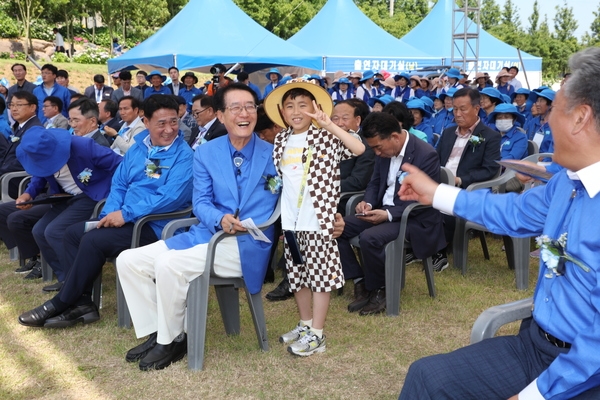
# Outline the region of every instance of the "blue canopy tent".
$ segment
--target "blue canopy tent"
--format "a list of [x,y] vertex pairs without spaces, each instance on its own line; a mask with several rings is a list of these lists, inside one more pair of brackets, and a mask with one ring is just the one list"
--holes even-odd
[[271,33],[254,21],[230,0],[190,0],[188,4],[160,30],[140,44],[120,56],[108,61],[109,73],[126,69],[167,69],[172,66],[176,66],[181,70],[195,70],[206,71],[215,63],[232,64],[241,63],[247,72],[280,65],[297,66],[320,70],[322,63],[321,56],[314,55],[291,44]]
[[[453,26],[452,12],[455,5],[454,0],[438,0],[437,3],[423,20],[401,39],[415,48],[426,49],[429,54],[436,57],[444,65],[450,65],[451,61]],[[524,63],[521,63],[517,49],[503,42],[481,29],[479,36],[479,55],[477,69],[481,72],[488,72],[492,78],[505,66],[516,65],[521,71],[526,70],[529,81],[533,87],[537,87],[541,81],[542,58],[536,57],[524,52],[520,52]],[[464,18],[464,12],[459,12],[455,17],[455,24],[463,30]],[[468,33],[475,33],[476,25],[468,19]],[[473,63],[467,67],[467,72],[472,71],[476,68]],[[457,54],[462,54],[463,49],[455,49],[455,59]],[[526,86],[521,74],[517,77]]]
[[413,69],[433,63],[434,59],[423,52],[407,44],[388,33],[373,22],[356,6],[352,0],[329,0],[311,21],[305,25],[302,29],[289,39],[288,42],[313,53],[323,57],[323,64],[322,69],[328,72],[341,71],[363,71],[372,69],[394,71]]

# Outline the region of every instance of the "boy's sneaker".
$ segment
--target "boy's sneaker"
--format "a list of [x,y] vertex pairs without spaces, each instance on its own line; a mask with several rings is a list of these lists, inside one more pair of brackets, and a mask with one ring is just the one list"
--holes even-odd
[[24,279],[29,280],[37,279],[42,278],[42,268],[41,263],[37,263],[32,269],[29,273],[29,274],[24,277]]
[[316,334],[309,330],[299,340],[291,344],[287,349],[289,353],[299,356],[309,356],[315,353],[320,353],[325,352],[326,348],[326,338],[324,334],[322,338],[319,338]]
[[448,260],[446,256],[443,252],[438,252],[432,257],[433,269],[434,271],[439,272],[443,271],[445,269],[449,266]]
[[297,341],[306,335],[306,333],[310,330],[309,326],[302,325],[299,323],[294,329],[284,334],[279,337],[279,342],[285,344],[293,343]]
[[418,259],[417,259],[412,251],[408,252],[406,252],[404,262],[405,260],[405,265],[408,265],[414,262],[418,261]]
[[40,262],[36,259],[30,259],[25,265],[21,266],[14,271],[17,273],[26,273],[30,271],[38,264],[40,264]]

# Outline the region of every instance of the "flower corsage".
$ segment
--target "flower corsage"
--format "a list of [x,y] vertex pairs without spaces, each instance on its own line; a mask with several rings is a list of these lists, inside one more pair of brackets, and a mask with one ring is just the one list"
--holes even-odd
[[92,176],[92,170],[88,168],[85,168],[84,170],[79,173],[77,177],[81,183],[87,186]]
[[265,180],[264,190],[270,190],[272,194],[278,194],[281,192],[282,182],[282,178],[277,175],[268,175],[263,177]]
[[12,143],[15,143],[19,141],[20,139],[21,138],[15,135],[10,135],[9,138]]
[[536,244],[539,249],[540,247],[540,257],[546,266],[547,270],[545,277],[550,278],[565,274],[565,265],[566,261],[569,261],[581,268],[584,272],[589,272],[590,268],[580,261],[570,255],[566,252],[567,234],[565,231],[557,240],[552,239],[546,235],[541,235],[536,238]]
[[160,160],[156,160],[146,159],[145,162],[145,172],[146,176],[150,178],[159,179],[161,175],[161,170],[171,168],[167,166],[160,166]]
[[468,141],[472,145],[473,149],[472,151],[474,152],[477,147],[486,140],[482,137],[478,135],[471,135]]

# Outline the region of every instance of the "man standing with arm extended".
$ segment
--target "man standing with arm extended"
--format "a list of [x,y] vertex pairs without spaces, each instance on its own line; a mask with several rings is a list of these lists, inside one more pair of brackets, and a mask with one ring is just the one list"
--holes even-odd
[[550,117],[550,124],[555,135],[554,161],[565,167],[544,186],[539,186],[520,194],[497,195],[487,191],[467,192],[433,182],[415,167],[405,165],[404,170],[409,173],[400,190],[400,197],[405,200],[416,200],[481,224],[494,233],[522,237],[540,235],[537,240],[541,247],[540,269],[534,295],[533,316],[522,321],[521,328],[517,336],[503,336],[485,340],[449,353],[427,357],[415,362],[410,368],[399,400],[468,398],[473,399],[600,399],[600,303],[598,250],[600,246],[600,237],[595,234],[600,216],[600,189],[597,178],[600,173],[600,82],[596,79],[600,71],[600,48],[591,47],[572,56],[569,63],[573,76],[557,94]]

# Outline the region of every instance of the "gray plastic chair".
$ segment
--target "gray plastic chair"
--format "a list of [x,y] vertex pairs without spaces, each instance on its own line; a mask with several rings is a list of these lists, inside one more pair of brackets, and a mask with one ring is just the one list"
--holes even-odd
[[[174,212],[148,215],[139,219],[134,226],[130,248],[135,248],[139,247],[139,242],[143,226],[148,222],[153,221],[167,219],[175,219],[189,216],[193,207],[188,207],[182,210]],[[118,326],[124,328],[131,328],[131,318],[117,272],[116,277],[117,309]],[[92,301],[101,309],[102,281],[102,274],[99,274],[93,284]],[[104,204],[104,200],[98,204],[94,212],[94,219],[99,214]],[[106,261],[113,262],[116,270],[116,259],[110,259]]]
[[[188,290],[187,301],[188,368],[192,370],[199,370],[203,369],[209,294],[209,286],[214,285],[225,329],[227,335],[237,335],[240,331],[240,319],[239,288],[244,289],[253,321],[260,349],[264,351],[269,350],[265,318],[261,293],[250,294],[242,277],[236,278],[224,278],[216,276],[214,272],[214,263],[216,248],[219,242],[230,235],[221,231],[213,235],[208,245],[205,270],[203,274],[192,281]],[[172,221],[164,228],[162,238],[163,240],[173,236],[174,232],[181,228],[189,227],[198,223],[196,217]],[[264,231],[276,222],[280,214],[280,202],[269,219],[257,227]],[[243,235],[248,233],[237,232],[235,236]]]
[[[503,236],[507,261],[509,268],[515,270],[516,282],[516,287],[519,291],[528,289],[529,268],[530,238],[520,238],[507,236]],[[480,235],[484,232],[490,232],[483,226],[457,217],[453,241],[453,253],[454,267],[461,269],[462,274],[465,275],[467,270],[468,243],[469,241],[468,231],[473,230],[481,232]],[[471,184],[466,190],[470,191],[484,189],[490,189],[496,187],[500,187],[515,176],[514,171],[508,170],[499,177],[488,181]],[[523,160],[535,162],[539,158],[553,157],[551,153],[543,153],[530,155]],[[485,242],[485,237],[480,237],[486,260],[489,259]]]
[[[399,315],[400,309],[400,293],[405,285],[405,258],[406,250],[412,249],[410,243],[405,240],[408,221],[409,216],[413,211],[429,207],[421,205],[417,203],[413,203],[406,207],[403,213],[398,237],[394,240],[386,245],[385,250],[385,273],[386,295],[386,316],[395,316]],[[426,278],[429,294],[432,298],[436,296],[433,269],[433,265],[432,256],[422,260]],[[440,178],[442,183],[454,182],[454,178],[452,172],[445,167],[441,167]],[[354,195],[348,202],[356,205],[362,199],[363,195]],[[350,239],[350,244],[359,249],[360,247],[359,236]],[[365,265],[365,261],[361,258],[362,265]]]
[[[9,184],[12,179],[16,179],[21,178],[18,193],[20,194],[24,192],[25,184],[29,182],[31,176],[24,171],[7,172],[0,177],[0,203],[3,203],[16,200],[9,195]],[[11,261],[20,261],[20,265],[24,265],[24,260],[20,260],[18,248],[17,246],[7,250],[9,250],[9,257]]]
[[472,344],[479,342],[485,339],[494,337],[498,329],[503,325],[530,317],[532,314],[533,298],[527,298],[525,299],[492,307],[487,309],[481,313],[475,322],[471,331],[470,342]]

